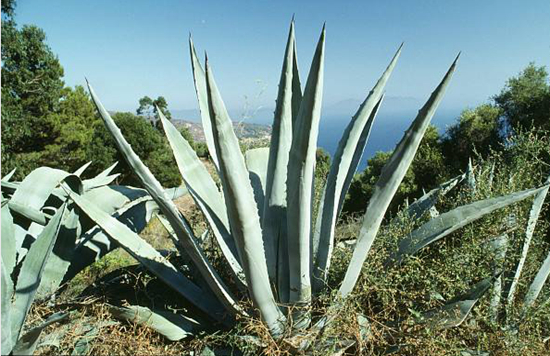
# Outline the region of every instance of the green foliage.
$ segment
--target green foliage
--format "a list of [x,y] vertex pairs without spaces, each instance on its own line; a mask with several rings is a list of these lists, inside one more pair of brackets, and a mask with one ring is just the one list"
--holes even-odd
[[12,20],[15,12],[15,0],[2,0],[1,5],[2,18],[2,22]]
[[193,136],[191,132],[187,126],[183,125],[178,128],[178,130],[181,135],[190,145],[196,153],[198,157],[206,159],[210,159],[210,156],[206,142],[195,141]]
[[502,112],[500,108],[490,104],[483,104],[473,109],[467,109],[462,112],[456,123],[449,127],[443,140],[443,151],[449,166],[456,172],[468,164],[468,160],[478,154],[486,158],[492,149],[498,149],[501,141],[499,133],[499,119]]
[[[94,136],[94,127],[98,127],[99,121],[93,105],[83,87],[77,86],[74,90],[67,88],[63,99],[59,104],[59,109],[55,112],[48,115],[46,119],[52,127],[52,134],[53,142],[47,145],[42,153],[42,163],[68,171],[74,171],[79,167],[89,161],[88,151]],[[98,168],[105,169],[106,165]]]
[[[444,181],[449,177],[448,169],[443,154],[439,135],[436,127],[431,125],[427,130],[414,159],[395,195],[389,208],[390,213],[395,214],[400,206],[402,206],[406,198],[416,198],[421,196],[423,189],[429,190]],[[391,156],[392,152],[383,152],[379,151],[373,157],[368,160],[367,168],[361,173],[355,176],[348,193],[344,206],[344,213],[349,214],[361,213],[365,211],[369,200],[373,193],[375,185],[381,173],[383,168]]]
[[184,126],[181,126],[178,130],[181,135],[189,144],[189,145],[195,149],[197,144],[194,139],[192,134],[188,127]]
[[148,120],[153,124],[159,129],[161,129],[159,118],[158,109],[163,113],[165,117],[171,120],[171,114],[168,108],[168,104],[165,98],[161,96],[154,100],[147,96],[143,96],[139,101],[139,106],[136,111],[137,115],[145,117]]
[[198,157],[205,158],[210,158],[210,156],[206,142],[195,142],[194,146],[195,152],[196,152]]
[[[46,118],[50,113],[58,109],[60,100],[63,94],[63,70],[57,58],[46,43],[46,34],[36,26],[24,26],[19,30],[12,18],[7,21],[2,21],[2,42],[1,46],[2,62],[2,174],[5,174],[17,166],[19,168],[18,177],[24,176],[39,164],[40,158],[38,152],[52,142],[51,133],[53,128]],[[12,9],[7,15],[13,16],[13,4],[5,4]]]
[[527,129],[534,126],[535,127],[550,130],[550,79],[547,71],[545,67],[537,67],[534,63],[530,63],[518,76],[509,79],[501,92],[493,98],[495,102],[502,111],[506,122],[512,130]]
[[[147,122],[141,118],[131,113],[117,113],[112,116],[135,151],[158,177],[162,185],[166,187],[171,187],[178,186],[181,182],[177,167],[165,138],[153,127]],[[88,157],[92,162],[92,171],[97,171],[109,165],[115,161],[119,162],[122,173],[120,179],[123,184],[134,185],[139,185],[139,181],[136,176],[131,173],[132,172],[123,157],[116,149],[114,141],[101,122],[97,122],[94,128],[94,132],[88,152]]]
[[[44,31],[35,26],[24,26],[19,29],[14,20],[15,1],[2,1],[2,172],[3,176],[16,167],[15,179],[21,179],[38,167],[46,165],[69,171],[74,171],[88,161],[94,160],[90,174],[96,174],[104,170],[118,158],[112,142],[106,135],[105,129],[100,125],[93,105],[84,89],[78,85],[75,89],[64,87],[63,70],[58,59],[47,44]],[[138,147],[138,152],[153,168],[165,186],[179,186],[180,179],[164,138],[145,124],[131,119],[135,116],[130,114],[120,120],[132,139],[132,144]],[[145,97],[140,100],[140,113],[146,116],[156,116],[157,107],[170,116],[165,99],[160,95],[156,100]],[[131,178],[131,173],[123,163],[122,168],[123,172],[122,177],[125,182],[136,182]]]

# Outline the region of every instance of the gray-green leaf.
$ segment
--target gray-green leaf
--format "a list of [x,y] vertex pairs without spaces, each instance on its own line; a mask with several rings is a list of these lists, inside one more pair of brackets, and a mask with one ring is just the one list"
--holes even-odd
[[361,269],[378,231],[386,211],[391,201],[410,165],[420,144],[422,138],[442,98],[454,72],[458,58],[457,57],[439,85],[419,112],[417,116],[397,146],[389,160],[383,168],[380,176],[375,186],[374,192],[369,202],[352,258],[339,291],[340,295],[345,297],[352,291],[360,274]]

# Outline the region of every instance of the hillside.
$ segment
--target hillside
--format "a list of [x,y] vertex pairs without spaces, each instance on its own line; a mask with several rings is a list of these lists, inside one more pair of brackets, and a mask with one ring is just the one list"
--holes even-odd
[[[236,135],[240,139],[270,139],[272,130],[271,126],[266,125],[243,122],[234,122],[234,127]],[[200,142],[204,142],[205,138],[203,128],[201,123],[188,121],[184,120],[173,120],[173,122],[177,128],[184,126],[187,127],[193,136],[194,140]]]

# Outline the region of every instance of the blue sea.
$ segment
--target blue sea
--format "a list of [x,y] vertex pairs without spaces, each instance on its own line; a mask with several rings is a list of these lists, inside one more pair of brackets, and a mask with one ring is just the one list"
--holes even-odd
[[[377,117],[374,124],[361,161],[357,170],[359,172],[364,170],[367,165],[367,160],[371,157],[378,151],[386,151],[393,150],[416,115],[416,112],[395,114],[384,114]],[[320,123],[318,141],[318,147],[324,148],[332,157],[335,153],[344,130],[351,120],[351,116],[345,116],[340,115],[323,117]],[[432,124],[436,126],[441,134],[445,133],[445,128],[454,122],[458,116],[458,112],[449,111],[440,114],[436,114],[432,120]]]

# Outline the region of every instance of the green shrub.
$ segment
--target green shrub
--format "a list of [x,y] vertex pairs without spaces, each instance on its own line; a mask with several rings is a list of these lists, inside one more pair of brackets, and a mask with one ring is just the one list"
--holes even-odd
[[[162,185],[166,187],[174,187],[180,185],[181,179],[165,138],[152,126],[144,119],[131,113],[115,113],[113,117],[125,135],[135,151],[151,168],[154,173],[157,174]],[[115,142],[103,125],[99,123],[94,129],[94,135],[89,148],[89,158],[92,162],[91,171],[99,171],[112,164],[112,162],[118,161],[120,165],[119,169],[121,173],[120,179],[120,183],[130,185],[139,186],[139,179],[134,175],[122,156],[116,149]]]

